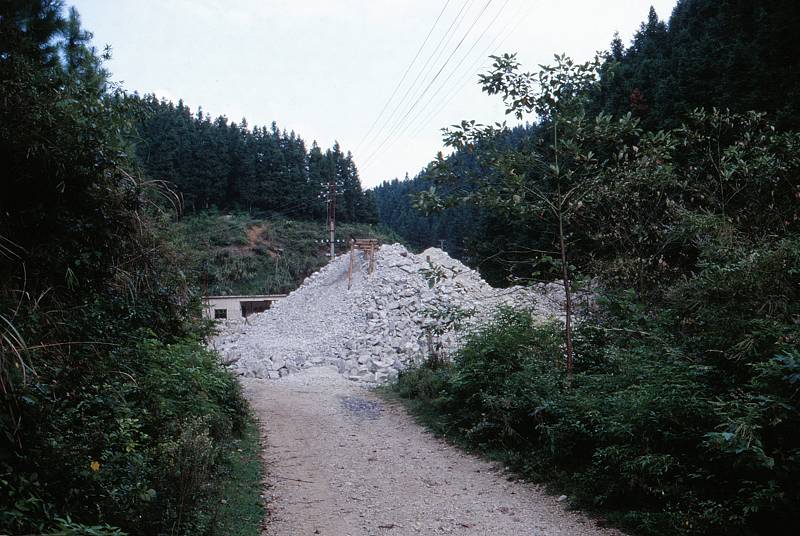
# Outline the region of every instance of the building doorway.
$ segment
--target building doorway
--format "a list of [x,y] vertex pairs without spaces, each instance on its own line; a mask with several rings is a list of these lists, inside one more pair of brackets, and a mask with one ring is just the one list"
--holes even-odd
[[255,301],[240,301],[241,311],[242,317],[246,318],[250,315],[256,313],[260,313],[269,309],[271,305],[271,301],[267,300],[259,300]]

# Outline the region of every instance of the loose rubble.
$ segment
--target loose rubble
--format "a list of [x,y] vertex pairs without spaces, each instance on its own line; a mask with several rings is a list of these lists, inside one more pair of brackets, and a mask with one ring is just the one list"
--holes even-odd
[[[300,287],[265,312],[251,316],[244,322],[223,324],[213,344],[223,357],[223,361],[243,376],[275,379],[305,368],[334,365],[347,379],[369,383],[381,383],[396,378],[398,372],[413,363],[420,362],[433,351],[448,352],[458,347],[464,333],[488,320],[500,305],[523,308],[542,318],[559,316],[564,290],[557,284],[542,284],[527,288],[495,289],[482,280],[478,273],[436,248],[430,248],[417,256],[400,245],[383,245],[377,252],[375,270],[369,275],[366,260],[358,252],[351,287],[348,291],[349,253],[338,257],[324,268],[308,277]],[[453,330],[448,320],[455,317],[431,314],[435,311],[460,311],[464,317],[459,331]]]

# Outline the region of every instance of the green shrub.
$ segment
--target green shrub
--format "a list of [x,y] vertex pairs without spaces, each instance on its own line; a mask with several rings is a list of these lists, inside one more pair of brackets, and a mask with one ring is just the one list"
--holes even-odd
[[449,383],[450,367],[445,364],[433,367],[424,362],[424,364],[406,369],[400,373],[397,382],[393,386],[394,391],[400,396],[404,398],[420,400],[427,402],[432,402],[442,395],[443,391]]
[[563,354],[559,328],[553,324],[537,325],[528,314],[504,310],[486,329],[470,337],[464,349],[456,355],[448,392],[450,400],[461,416],[457,423],[469,439],[485,448],[527,444],[534,433],[539,414],[562,391],[565,378],[558,364]]
[[423,367],[402,373],[394,389],[399,395],[414,400],[412,406],[433,428],[455,440],[504,460],[529,477],[551,482],[568,491],[577,505],[603,511],[610,519],[642,534],[789,534],[797,520],[798,456],[800,356],[792,350],[755,366],[750,383],[734,391],[721,390],[717,367],[687,358],[668,331],[675,317],[669,310],[656,317],[634,303],[630,293],[606,298],[602,318],[584,321],[578,332],[576,371],[571,387],[558,365],[563,352],[559,324],[536,324],[527,313],[502,312],[496,320],[468,339],[450,366],[435,370]]
[[[136,176],[129,154],[134,112],[126,95],[111,83],[74,10],[65,13],[63,3],[39,0],[0,4],[0,159],[3,163],[0,199],[0,532],[12,534],[111,534],[171,535],[209,533],[213,522],[200,511],[203,501],[217,492],[226,461],[219,452],[243,430],[248,410],[235,380],[202,345],[208,326],[198,319],[200,311],[193,280],[176,262],[176,251],[155,233],[155,212],[173,192],[154,181]],[[240,221],[219,227],[209,241],[224,244],[247,226]]]
[[223,468],[222,447],[244,430],[248,411],[235,378],[218,364],[217,356],[192,339],[167,345],[148,339],[132,350],[121,350],[67,381],[69,394],[52,400],[29,393],[30,407],[22,417],[39,421],[39,429],[25,433],[28,476],[7,466],[1,480],[14,502],[4,505],[3,525],[20,530],[44,530],[55,525],[57,512],[69,512],[73,519],[95,519],[121,528],[130,534],[193,533],[206,528],[192,517],[203,514],[195,508],[208,495],[216,492],[218,474]]

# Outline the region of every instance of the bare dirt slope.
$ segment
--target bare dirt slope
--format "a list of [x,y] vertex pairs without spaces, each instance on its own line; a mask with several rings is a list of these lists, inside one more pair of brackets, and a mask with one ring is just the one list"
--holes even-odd
[[563,504],[532,485],[514,480],[495,466],[464,453],[427,433],[398,406],[386,403],[367,390],[344,379],[334,368],[312,368],[276,381],[242,378],[245,389],[259,418],[264,436],[269,516],[264,534],[279,536],[332,535],[336,536],[442,534],[477,535],[615,535],[618,531],[600,528],[590,519],[564,509]]

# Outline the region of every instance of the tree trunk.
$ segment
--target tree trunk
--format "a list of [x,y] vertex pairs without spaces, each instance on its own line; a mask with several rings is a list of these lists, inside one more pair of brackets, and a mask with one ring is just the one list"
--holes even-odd
[[572,385],[573,371],[573,345],[571,319],[572,313],[571,292],[564,237],[563,224],[563,216],[559,213],[559,237],[562,268],[563,283],[565,294],[565,334],[566,344],[568,385]]

